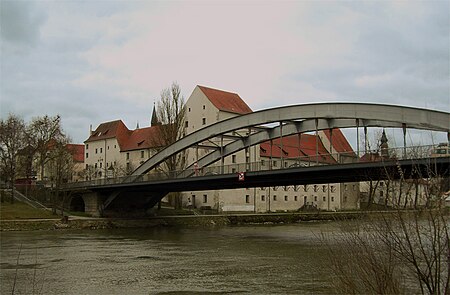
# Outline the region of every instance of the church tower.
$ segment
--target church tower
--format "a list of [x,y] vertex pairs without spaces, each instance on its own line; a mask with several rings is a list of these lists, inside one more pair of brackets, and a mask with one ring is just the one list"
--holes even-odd
[[380,144],[381,156],[384,158],[389,158],[389,150],[388,141],[387,137],[385,133],[385,131],[383,128],[383,132],[380,140]]
[[160,123],[157,116],[156,111],[156,107],[154,102],[154,104],[152,113],[151,122],[151,126],[155,126],[160,125]]

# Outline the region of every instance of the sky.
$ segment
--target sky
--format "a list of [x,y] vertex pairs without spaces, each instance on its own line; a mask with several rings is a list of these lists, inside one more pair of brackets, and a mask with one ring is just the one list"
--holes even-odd
[[[153,103],[159,99],[161,91],[176,81],[181,87],[184,96],[187,100],[197,84],[238,93],[253,110],[289,105],[316,102],[368,102],[398,104],[450,112],[450,1],[118,1],[0,1],[1,48],[0,55],[0,115],[2,119],[13,113],[29,122],[33,117],[61,115],[63,129],[75,143],[81,143],[89,137],[90,124],[94,130],[100,123],[120,119],[130,128],[149,126]],[[447,139],[440,133],[438,141]]]

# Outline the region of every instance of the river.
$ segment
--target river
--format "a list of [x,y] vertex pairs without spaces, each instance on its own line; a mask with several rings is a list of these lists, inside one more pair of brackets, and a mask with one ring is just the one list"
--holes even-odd
[[312,222],[292,225],[223,227],[215,228],[174,228],[170,227],[141,229],[59,231],[1,232],[1,294],[11,294],[16,276],[15,294],[215,294],[233,293],[248,294],[328,294],[333,292],[330,283],[333,274],[329,270],[325,250],[318,237],[322,233],[337,230],[337,225],[331,222]]

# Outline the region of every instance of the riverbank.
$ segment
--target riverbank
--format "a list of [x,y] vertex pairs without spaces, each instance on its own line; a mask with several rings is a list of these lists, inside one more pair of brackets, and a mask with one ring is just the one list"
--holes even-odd
[[277,213],[255,214],[238,214],[216,215],[196,215],[174,216],[164,216],[134,219],[108,218],[74,218],[70,217],[66,220],[54,219],[0,220],[0,231],[22,231],[45,230],[63,230],[88,229],[92,230],[99,229],[126,228],[146,228],[162,226],[175,227],[190,227],[250,225],[267,224],[288,224],[313,221],[326,221],[356,219],[364,218],[369,214],[377,214],[377,212],[371,212],[354,211],[350,212],[323,212],[301,213]]

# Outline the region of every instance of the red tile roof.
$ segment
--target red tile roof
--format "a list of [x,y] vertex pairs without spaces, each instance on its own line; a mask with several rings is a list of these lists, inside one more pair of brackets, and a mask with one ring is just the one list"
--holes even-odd
[[113,138],[116,138],[120,148],[120,151],[128,151],[140,149],[146,149],[158,146],[150,139],[156,137],[158,133],[159,126],[155,126],[137,129],[135,130],[129,130],[121,120],[112,121],[100,124],[97,128],[92,134],[85,142],[86,143],[102,140]]
[[76,162],[84,162],[84,156],[85,146],[81,144],[67,144],[66,147],[67,148],[69,152],[71,152],[73,156],[73,160]]
[[252,112],[251,108],[240,98],[238,94],[224,91],[197,85],[200,89],[207,97],[216,108],[222,111],[240,114],[246,114]]
[[160,126],[154,126],[133,130],[121,149],[124,151],[129,151],[133,150],[153,148],[158,146],[157,141],[151,139],[158,139],[159,130]]
[[[281,138],[283,139],[278,138],[273,140],[272,147],[272,151],[270,141],[264,142],[260,144],[260,157],[268,157],[281,158],[281,143],[282,141],[283,158],[287,159],[291,158],[300,158],[300,160],[311,161],[316,161],[316,135],[302,134],[300,142],[300,150],[298,143],[298,135],[292,135]],[[335,161],[329,154],[319,137],[317,137],[318,141],[319,163],[335,163]]]
[[100,124],[94,132],[90,136],[85,142],[85,143],[112,138],[116,138],[118,142],[121,151],[123,146],[127,140],[131,132],[125,125],[121,120],[116,120],[114,121],[108,122]]
[[[342,132],[339,128],[334,128],[332,132],[332,139],[331,137],[333,147],[336,152],[341,153],[346,153],[347,155],[351,155],[356,157],[356,155],[353,150],[351,146]],[[330,130],[323,130],[324,133],[327,137],[329,141],[330,139]]]

